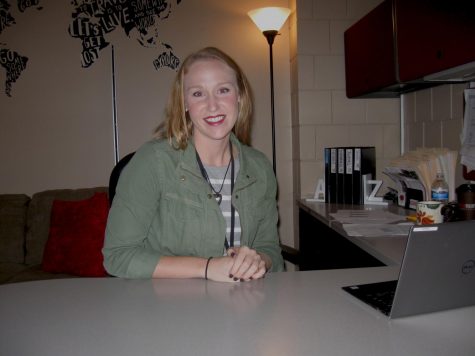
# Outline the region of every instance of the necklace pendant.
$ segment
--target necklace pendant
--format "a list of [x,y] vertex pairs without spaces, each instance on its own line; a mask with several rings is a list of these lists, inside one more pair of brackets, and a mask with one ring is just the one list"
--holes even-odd
[[219,206],[221,203],[222,199],[222,195],[219,193],[215,193],[214,195],[216,200]]

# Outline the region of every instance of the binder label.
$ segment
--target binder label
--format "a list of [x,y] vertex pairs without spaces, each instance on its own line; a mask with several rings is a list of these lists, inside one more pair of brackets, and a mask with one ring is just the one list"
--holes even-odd
[[337,173],[337,150],[332,148],[331,151],[331,173]]
[[338,173],[342,173],[342,175],[345,171],[345,162],[344,149],[338,149]]
[[353,172],[353,149],[349,148],[351,149],[346,149],[346,174],[352,174]]
[[356,171],[360,171],[361,169],[361,149],[359,148],[355,148],[354,153],[354,170]]

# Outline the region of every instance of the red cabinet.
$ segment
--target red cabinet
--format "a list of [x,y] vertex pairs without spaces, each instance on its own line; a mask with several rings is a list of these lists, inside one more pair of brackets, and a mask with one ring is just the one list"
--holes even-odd
[[[402,93],[442,83],[438,81],[432,82],[427,80],[426,76],[475,61],[475,1],[471,0],[386,0],[350,28],[345,33],[345,54],[346,88],[348,97],[394,97]],[[450,81],[464,81],[468,78],[458,78]]]

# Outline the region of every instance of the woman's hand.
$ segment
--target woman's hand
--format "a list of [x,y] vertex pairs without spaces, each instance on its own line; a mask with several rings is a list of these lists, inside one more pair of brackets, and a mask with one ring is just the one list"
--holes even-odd
[[228,249],[227,256],[218,257],[214,257],[209,260],[200,257],[184,256],[162,256],[154,270],[152,278],[204,278],[205,276],[210,280],[224,282],[236,282],[262,278],[270,267],[272,262],[268,256],[262,253],[259,253],[248,247],[245,246]]
[[230,277],[230,271],[234,263],[232,256],[225,256],[223,257],[214,257],[210,260],[208,264],[207,275],[207,279],[215,281],[224,282],[236,282],[240,279],[235,280]]
[[232,257],[233,264],[229,272],[229,277],[235,281],[245,281],[262,278],[265,274],[271,263],[269,257],[254,250],[246,246],[236,247],[228,249],[227,254]]

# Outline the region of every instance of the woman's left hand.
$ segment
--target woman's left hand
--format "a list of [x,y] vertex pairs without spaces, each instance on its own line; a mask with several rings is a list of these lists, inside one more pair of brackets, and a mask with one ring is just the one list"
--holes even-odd
[[246,246],[240,247],[233,247],[227,250],[227,255],[233,257],[234,262],[230,272],[230,277],[237,281],[238,280],[245,281],[262,278],[265,274],[267,269],[266,266],[270,260],[267,256],[256,251]]

